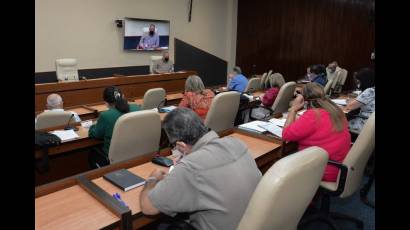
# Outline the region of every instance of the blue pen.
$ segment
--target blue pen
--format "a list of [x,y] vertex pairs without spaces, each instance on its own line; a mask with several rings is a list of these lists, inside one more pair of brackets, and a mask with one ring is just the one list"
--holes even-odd
[[113,197],[119,202],[126,207],[128,207],[124,201],[123,201],[118,193],[114,193],[116,194],[113,194]]

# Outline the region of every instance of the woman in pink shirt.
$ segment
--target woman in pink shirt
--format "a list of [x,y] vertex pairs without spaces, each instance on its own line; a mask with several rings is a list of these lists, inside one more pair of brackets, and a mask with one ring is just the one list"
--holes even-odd
[[[325,96],[324,91],[322,86],[316,83],[307,83],[303,90],[303,95],[298,95],[289,111],[282,135],[283,140],[288,141],[293,141],[297,142],[299,146],[299,150],[312,146],[317,146],[322,148],[327,151],[329,155],[329,159],[338,162],[342,162],[350,149],[351,138],[348,129],[348,122],[344,113],[338,106]],[[339,170],[334,166],[328,165],[323,176],[322,180],[327,181],[336,182]],[[305,100],[307,103],[307,111],[302,116],[295,120],[297,111],[303,108]]]
[[276,74],[272,74],[269,79],[270,86],[271,88],[266,91],[262,98],[262,104],[266,107],[271,107],[273,104],[278,94],[280,89],[285,83],[285,81],[282,75],[278,73],[274,73]]
[[179,105],[181,107],[189,108],[196,112],[202,119],[206,119],[205,118],[215,95],[210,89],[206,89],[200,77],[195,75],[191,75],[186,79],[185,86],[185,91],[182,99]]

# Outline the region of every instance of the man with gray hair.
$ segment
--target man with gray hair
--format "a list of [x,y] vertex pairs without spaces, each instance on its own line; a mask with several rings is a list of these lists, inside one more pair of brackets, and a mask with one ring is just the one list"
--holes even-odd
[[163,122],[163,128],[171,144],[181,153],[181,157],[177,160],[173,170],[168,173],[161,169],[154,170],[147,180],[140,196],[140,203],[142,212],[147,215],[155,215],[161,212],[172,217],[179,213],[189,213],[189,224],[198,229],[236,229],[254,190],[261,178],[261,173],[244,143],[233,137],[226,137],[220,138],[216,132],[209,130],[192,110],[185,108],[178,108],[168,113]]
[[241,93],[243,93],[244,92],[246,88],[248,83],[248,79],[243,75],[240,67],[236,66],[233,69],[233,73],[229,74],[228,84],[227,89],[231,91],[237,91]]
[[156,62],[153,67],[153,72],[156,73],[166,73],[173,72],[174,68],[173,63],[170,59],[169,61],[169,53],[170,52],[167,51],[163,52],[163,58],[157,61]]
[[333,79],[337,76],[338,72],[342,69],[337,65],[339,64],[335,61],[334,61],[330,63],[329,63],[327,68],[326,69],[328,82],[329,81]]
[[[63,101],[62,97],[58,94],[50,94],[47,98],[47,105],[46,103],[47,110],[43,111],[45,112],[52,111],[64,111],[63,106]],[[68,111],[70,112],[74,115],[73,118],[75,122],[81,122],[81,120],[77,113],[76,113],[72,111]],[[35,123],[37,123],[37,117],[35,120]]]

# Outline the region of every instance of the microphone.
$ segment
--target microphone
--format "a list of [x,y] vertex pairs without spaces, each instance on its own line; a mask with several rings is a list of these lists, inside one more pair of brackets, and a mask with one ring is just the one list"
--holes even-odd
[[159,111],[161,113],[166,112],[161,109],[161,104],[165,105],[165,104],[167,100],[165,97],[157,106],[158,113]]
[[78,131],[78,128],[75,127],[70,125],[71,118],[72,119],[74,117],[74,113],[73,115],[72,113],[68,121],[66,126],[65,126],[64,130],[71,130]]

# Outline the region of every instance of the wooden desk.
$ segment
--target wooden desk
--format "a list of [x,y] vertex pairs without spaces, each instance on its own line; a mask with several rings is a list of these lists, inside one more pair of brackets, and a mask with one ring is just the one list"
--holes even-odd
[[[77,186],[73,185],[72,178],[68,178],[53,183],[41,186],[36,188],[36,229],[70,229],[73,225],[82,228],[98,229],[105,226],[109,229],[118,227],[118,219],[115,215],[111,215],[103,206],[99,205],[97,201],[88,198],[92,197]],[[122,200],[128,205],[131,211],[133,229],[141,227],[156,220],[156,217],[148,217],[143,215],[140,208],[139,197],[142,187],[137,188],[124,192],[102,178],[104,174],[118,169],[125,168],[134,173],[146,179],[155,168],[167,168],[149,162],[153,154],[148,154],[141,157],[118,163],[84,173],[82,175],[90,180],[110,195],[117,192],[121,195]],[[279,140],[256,134],[254,134],[236,129],[232,129],[220,133],[221,136],[231,136],[242,140],[248,147],[259,168],[268,165],[272,165],[274,161],[281,157],[282,144]],[[46,216],[46,212],[56,212],[50,217]],[[102,209],[96,213],[95,207]],[[271,160],[267,163],[267,159]],[[70,224],[65,222],[70,221]],[[103,218],[106,220],[99,220]],[[96,215],[96,217],[91,216]]]
[[86,80],[81,80],[77,82],[65,82],[53,83],[35,84],[35,111],[43,111],[45,108],[46,97],[52,93],[57,93],[61,95],[64,101],[64,105],[68,107],[93,103],[100,102],[102,97],[103,91],[107,86],[118,86],[128,98],[133,98],[142,97],[148,89],[159,87],[163,88],[168,92],[182,92],[184,89],[186,77],[197,73],[194,71],[187,71],[183,72],[180,72],[161,74],[137,75],[133,76],[111,77]]

